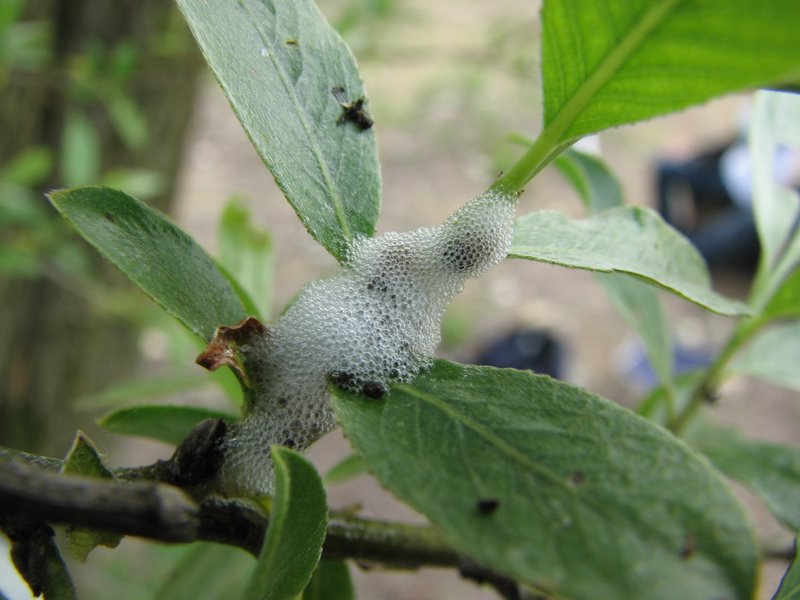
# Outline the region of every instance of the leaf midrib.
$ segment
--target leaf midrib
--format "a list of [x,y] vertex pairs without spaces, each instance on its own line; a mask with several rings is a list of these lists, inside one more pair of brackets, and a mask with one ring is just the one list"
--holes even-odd
[[648,35],[658,28],[682,0],[666,0],[647,9],[614,47],[605,56],[592,73],[575,91],[567,102],[561,107],[553,120],[544,126],[548,136],[561,142],[565,141],[564,134],[599,91],[641,45]]
[[[629,512],[611,508],[597,497],[585,494],[579,494],[575,486],[529,459],[526,455],[507,443],[494,433],[478,423],[459,412],[435,396],[426,393],[411,385],[405,384],[400,384],[392,387],[436,408],[463,425],[506,454],[515,461],[559,487],[574,498],[580,505],[592,512],[599,518],[625,515],[626,520],[633,518]],[[635,518],[642,526],[640,530],[642,537],[652,541],[662,548],[671,549],[670,540],[661,531],[649,524],[644,523],[638,514]],[[624,504],[623,499],[618,499],[620,509]]]
[[576,490],[563,479],[532,461],[524,454],[506,442],[494,433],[483,426],[454,409],[434,396],[427,394],[412,386],[406,385],[396,385],[395,389],[401,390],[405,393],[435,407],[453,419],[471,430],[503,452],[518,463],[561,487],[575,496]]
[[337,220],[348,243],[352,241],[352,233],[349,226],[338,190],[329,171],[316,138],[312,134],[312,129],[307,119],[302,105],[282,65],[276,58],[275,47],[258,25],[258,20],[249,5],[241,4],[250,15],[251,24],[267,50],[269,57],[285,91],[291,100],[294,111],[303,128],[310,147],[320,170],[330,202]]

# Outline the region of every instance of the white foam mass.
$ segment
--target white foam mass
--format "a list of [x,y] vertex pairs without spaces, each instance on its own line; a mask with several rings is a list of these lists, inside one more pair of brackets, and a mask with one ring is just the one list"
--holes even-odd
[[462,288],[466,278],[478,276],[505,257],[511,242],[515,201],[507,196],[485,194],[468,202],[441,225],[354,241],[347,260],[331,278],[309,283],[286,313],[269,330],[261,348],[250,349],[264,361],[253,387],[262,391],[254,398],[249,414],[235,428],[227,444],[223,475],[227,488],[246,493],[271,493],[274,482],[269,447],[274,443],[302,449],[336,426],[327,388],[330,381],[347,390],[375,398],[382,397],[391,382],[407,382],[431,363],[440,338],[440,323],[447,305]]

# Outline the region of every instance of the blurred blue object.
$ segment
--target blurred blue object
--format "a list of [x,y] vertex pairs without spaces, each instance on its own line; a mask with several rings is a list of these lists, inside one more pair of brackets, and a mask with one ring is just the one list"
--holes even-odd
[[537,373],[549,375],[555,378],[561,378],[563,374],[563,346],[553,335],[546,331],[533,329],[513,331],[489,343],[473,360],[473,364],[525,370],[530,370]]
[[[659,381],[643,347],[639,342],[623,351],[622,365],[621,370],[629,381],[633,384],[647,390],[659,385]],[[673,363],[672,367],[673,373],[677,375],[704,368],[711,364],[713,357],[713,353],[706,349],[700,348],[692,348],[674,344],[673,349]]]

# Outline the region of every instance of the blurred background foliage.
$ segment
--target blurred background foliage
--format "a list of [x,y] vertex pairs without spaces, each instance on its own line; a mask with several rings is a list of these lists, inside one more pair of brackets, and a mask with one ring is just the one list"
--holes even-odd
[[5,308],[0,320],[0,443],[39,452],[61,450],[72,434],[69,417],[71,400],[117,378],[136,363],[135,336],[131,325],[147,317],[149,309],[122,284],[66,227],[45,202],[43,191],[95,182],[113,185],[168,211],[182,154],[182,146],[202,62],[176,8],[158,0],[106,2],[95,0],[0,0],[0,130],[7,133],[0,138],[0,301]]

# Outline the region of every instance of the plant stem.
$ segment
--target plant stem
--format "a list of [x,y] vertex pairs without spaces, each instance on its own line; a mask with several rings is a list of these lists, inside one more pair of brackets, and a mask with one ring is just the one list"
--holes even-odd
[[542,131],[522,157],[507,171],[500,176],[490,187],[490,191],[506,194],[519,194],[525,185],[553,159],[566,145],[559,145],[558,133],[551,127]]
[[[125,472],[133,481],[111,481],[64,475],[54,472],[59,461],[0,448],[0,530],[13,528],[15,523],[60,523],[143,537],[164,542],[208,541],[237,546],[258,557],[268,525],[268,517],[253,503],[210,496],[198,503],[176,486],[141,479],[138,470],[116,471],[118,475]],[[454,549],[436,530],[429,526],[401,524],[360,518],[333,512],[329,520],[323,555],[332,559],[350,559],[402,569],[410,569],[428,566],[457,568],[464,577],[492,585],[507,598],[518,598],[513,592],[517,587],[514,581],[483,566],[474,564]],[[161,462],[159,468],[142,467],[141,472],[156,472],[164,467]]]
[[722,350],[697,384],[693,388],[688,403],[675,418],[668,421],[668,428],[677,435],[681,435],[700,410],[703,405],[714,400],[716,393],[724,378],[727,365],[739,349],[756,333],[766,324],[767,320],[750,318],[741,320],[736,327]]

